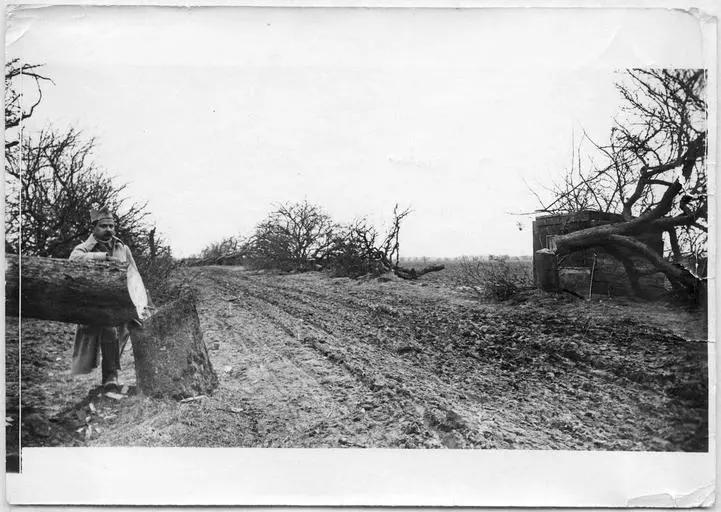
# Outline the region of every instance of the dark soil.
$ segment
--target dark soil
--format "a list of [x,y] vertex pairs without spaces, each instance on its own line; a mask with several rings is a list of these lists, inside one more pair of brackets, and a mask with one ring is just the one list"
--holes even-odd
[[[134,387],[120,401],[92,393],[99,374],[75,378],[69,376],[73,326],[30,320],[22,321],[22,446],[90,445],[133,446],[359,447],[692,451],[708,450],[708,354],[703,315],[666,305],[596,298],[590,301],[529,291],[501,304],[483,304],[443,281],[380,279],[334,279],[319,273],[281,275],[226,267],[187,268],[184,276],[199,292],[200,325],[221,385],[213,395],[184,403],[133,395]],[[7,319],[7,408],[8,455],[18,458],[17,320]],[[135,380],[131,350],[125,349],[123,377],[131,386]]]

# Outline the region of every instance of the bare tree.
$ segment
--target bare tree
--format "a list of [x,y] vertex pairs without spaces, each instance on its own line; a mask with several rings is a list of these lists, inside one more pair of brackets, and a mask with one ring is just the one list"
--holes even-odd
[[[7,220],[18,219],[19,181],[10,174],[13,168],[17,168],[20,145],[22,123],[31,117],[42,100],[41,82],[53,82],[49,78],[39,74],[37,70],[43,66],[35,64],[22,64],[18,58],[9,60],[5,65],[5,162],[6,208],[5,212],[6,240],[5,247],[6,251],[13,252],[13,245],[8,241],[8,237],[19,239],[19,231],[8,231],[8,227],[13,227]],[[26,77],[33,80],[34,88],[23,88],[23,81]]]
[[627,256],[632,255],[645,259],[658,271],[664,273],[675,289],[697,296],[706,285],[686,269],[669,261],[638,239],[638,235],[664,232],[668,234],[675,257],[680,257],[679,230],[707,232],[706,117],[706,74],[704,70],[636,70],[628,70],[616,86],[623,100],[621,113],[612,129],[608,145],[595,145],[605,162],[585,171],[579,169],[567,176],[554,190],[555,199],[542,207],[547,212],[566,212],[589,208],[621,214],[621,219],[617,223],[589,228],[564,235],[556,239],[557,256],[594,246],[610,248],[624,258],[630,275],[635,273],[633,261]]
[[376,228],[365,218],[361,218],[339,228],[335,237],[333,246],[329,252],[327,259],[327,265],[332,268],[336,275],[355,277],[368,274],[379,274],[383,272],[382,265],[378,256],[379,252],[378,245],[379,234]]
[[257,226],[250,242],[255,258],[281,268],[302,270],[310,268],[316,261],[323,260],[334,243],[336,225],[328,215],[321,208],[306,201],[282,204]]
[[392,262],[392,267],[398,267],[399,263],[400,249],[399,240],[401,223],[411,212],[410,207],[399,212],[399,205],[395,204],[393,212],[393,216],[391,225],[381,245],[384,256],[390,262]]
[[65,134],[43,129],[36,137],[26,137],[22,142],[21,160],[7,163],[6,178],[8,184],[6,226],[6,247],[12,252],[20,252],[30,255],[57,257],[67,257],[74,246],[89,235],[88,210],[103,204],[118,214],[117,235],[130,245],[134,252],[145,253],[149,249],[146,220],[149,214],[145,204],[129,202],[123,195],[126,186],[116,184],[92,162],[94,139],[84,140],[77,131],[70,129]]
[[[42,100],[42,82],[48,82],[53,83],[51,79],[40,74],[39,70],[43,65],[22,63],[16,57],[5,64],[5,127],[6,133],[5,146],[6,160],[12,157],[10,150],[19,145],[21,137],[19,133],[15,135],[11,134],[10,130],[19,127],[21,123],[31,117]],[[25,88],[21,82],[24,79],[30,79],[33,83],[33,89]]]
[[445,267],[441,265],[429,266],[418,270],[414,268],[407,268],[400,265],[400,234],[402,221],[412,212],[408,207],[401,211],[397,203],[394,208],[391,222],[389,228],[383,235],[371,224],[365,218],[356,220],[342,229],[330,254],[332,265],[339,274],[355,276],[369,273],[378,274],[385,272],[392,272],[403,279],[415,279],[427,273],[441,270]]

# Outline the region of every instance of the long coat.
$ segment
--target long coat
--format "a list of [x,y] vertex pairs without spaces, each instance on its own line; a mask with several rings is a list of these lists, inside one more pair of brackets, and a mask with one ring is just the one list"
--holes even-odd
[[[75,375],[89,373],[98,366],[99,355],[101,340],[105,337],[115,338],[119,344],[120,354],[129,338],[130,333],[127,323],[119,326],[103,326],[77,325],[74,343],[71,373]],[[92,234],[86,241],[76,246],[69,257],[70,260],[105,260],[108,255],[118,258],[121,262],[126,262],[137,271],[137,268],[130,249],[117,238],[113,238],[112,255],[102,249],[98,241]]]

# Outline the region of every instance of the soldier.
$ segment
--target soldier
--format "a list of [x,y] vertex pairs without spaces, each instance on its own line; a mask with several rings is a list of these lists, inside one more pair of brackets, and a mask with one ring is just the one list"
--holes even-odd
[[[117,392],[121,389],[117,374],[120,369],[120,356],[130,334],[128,324],[117,326],[78,325],[75,336],[71,371],[73,375],[90,373],[98,364],[98,351],[102,356],[102,382],[103,390]],[[97,210],[91,208],[90,217],[94,231],[86,241],[76,246],[69,257],[70,260],[89,260],[127,262],[132,270],[137,272],[137,268],[129,248],[115,237],[115,220],[106,206]]]

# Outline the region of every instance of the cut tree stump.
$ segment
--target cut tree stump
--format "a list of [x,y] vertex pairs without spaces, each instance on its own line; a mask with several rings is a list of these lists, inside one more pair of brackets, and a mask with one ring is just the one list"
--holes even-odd
[[22,256],[22,286],[20,291],[20,275],[17,255],[6,255],[6,315],[89,325],[119,325],[138,318],[147,305],[147,298],[139,274],[128,272],[128,265],[124,263],[59,259],[29,256]]
[[135,360],[135,369],[138,386],[146,396],[180,399],[211,393],[218,386],[218,379],[213,369],[202,336],[194,295],[190,292],[184,292],[178,299],[162,307],[143,323],[143,327],[136,327],[130,332]]

